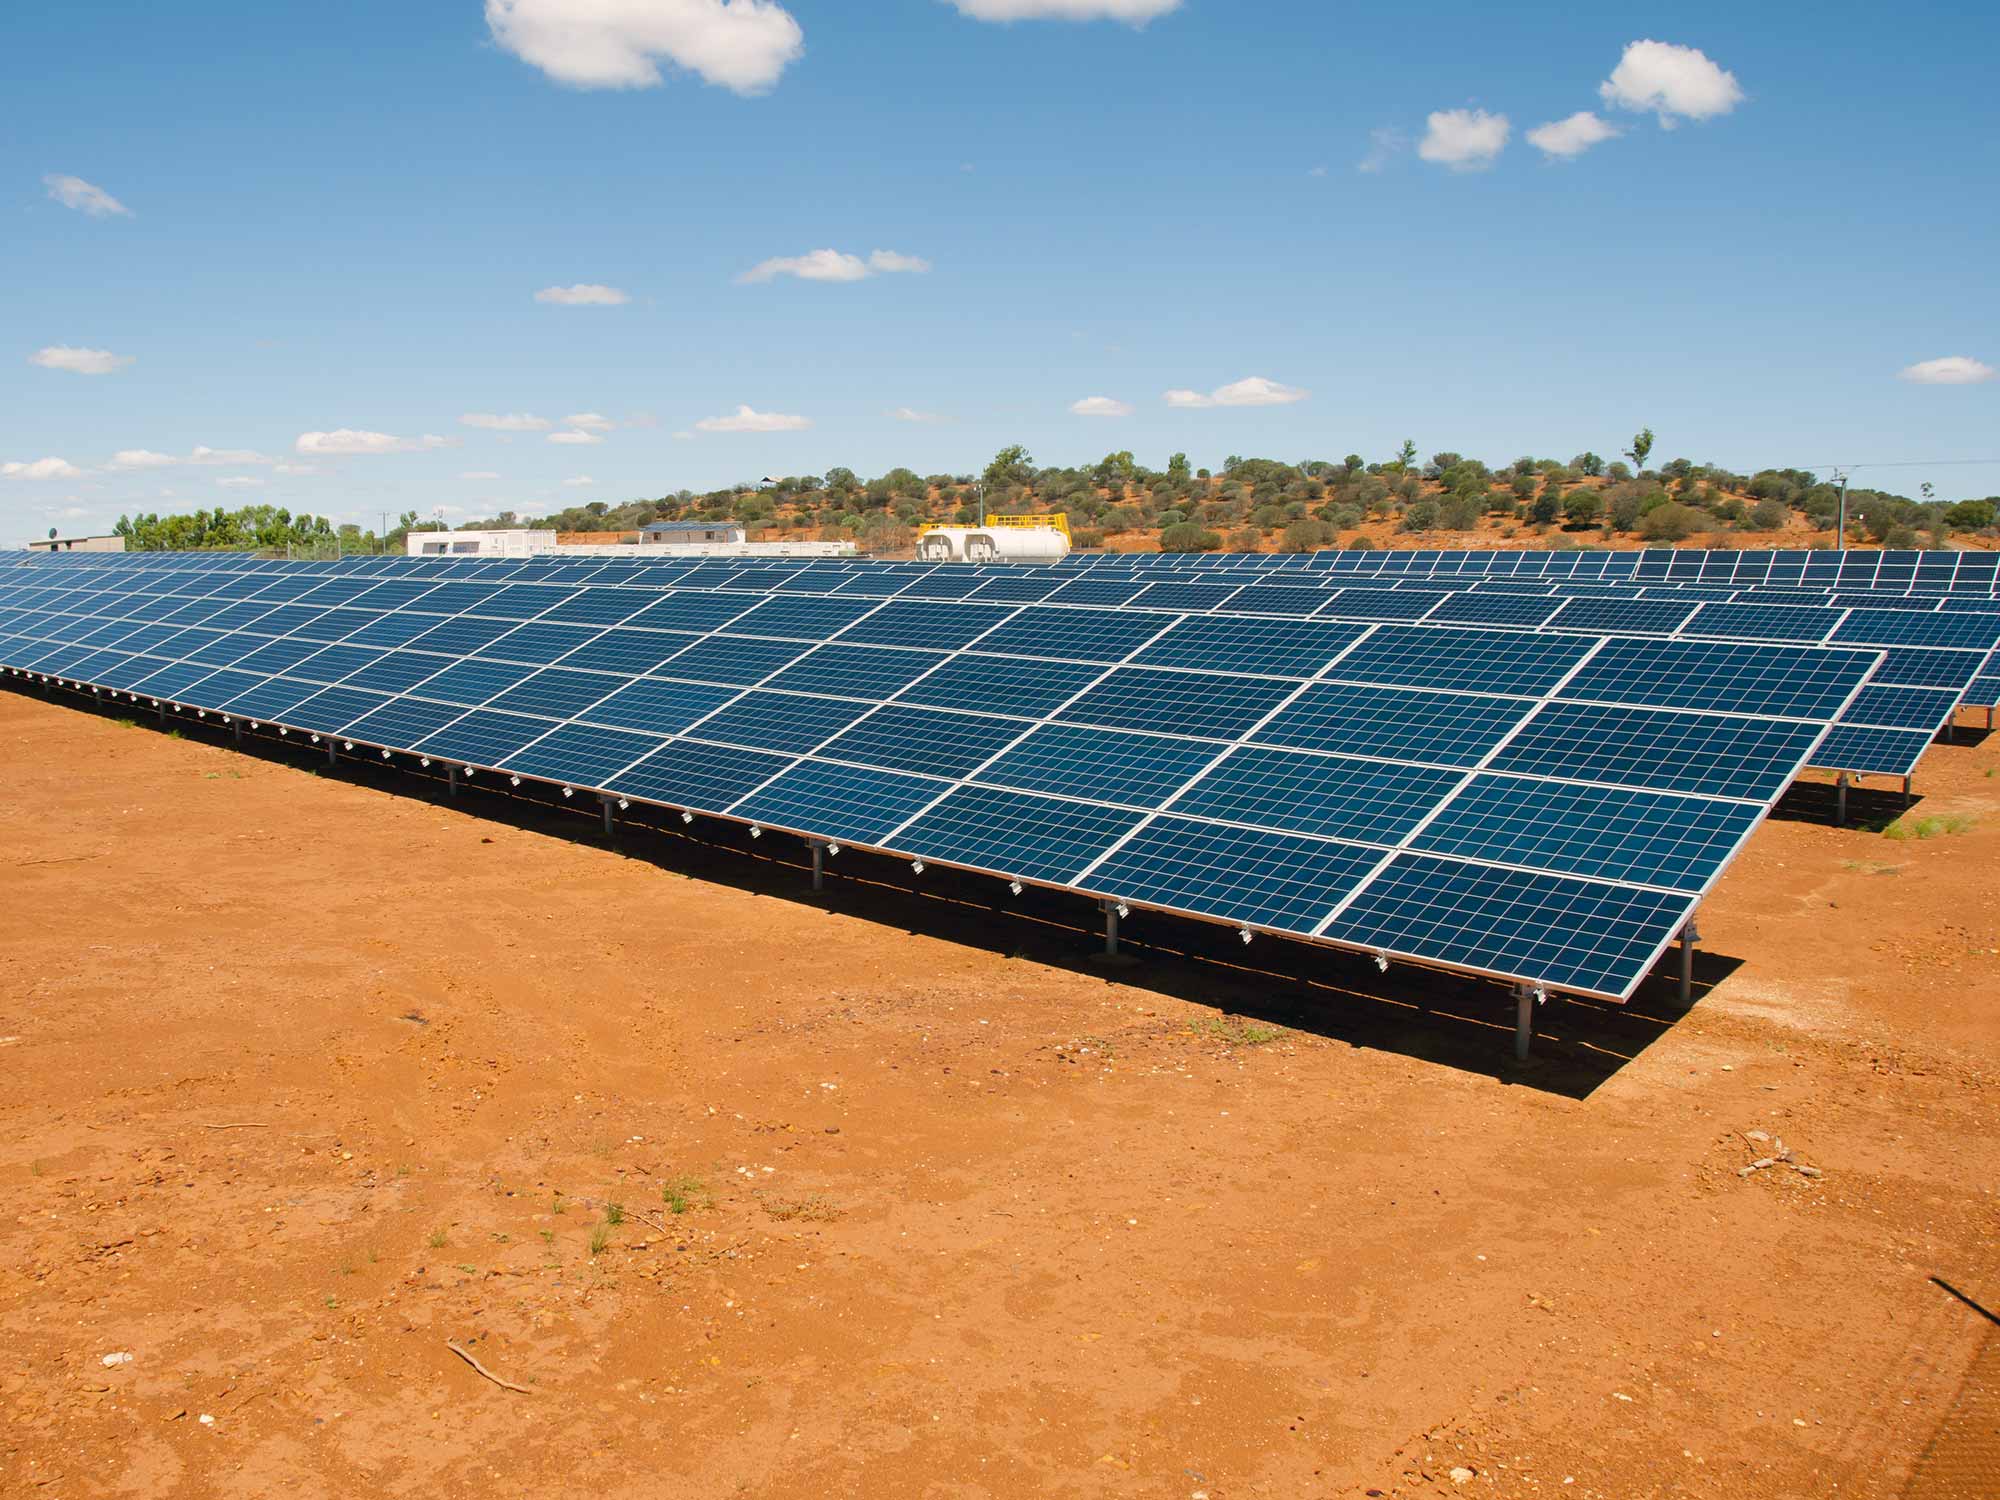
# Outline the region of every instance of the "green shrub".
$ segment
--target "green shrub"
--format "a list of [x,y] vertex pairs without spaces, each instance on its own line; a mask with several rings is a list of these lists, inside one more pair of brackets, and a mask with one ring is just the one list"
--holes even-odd
[[1165,527],[1161,533],[1160,547],[1163,552],[1189,553],[1219,550],[1223,539],[1216,533],[1194,523],[1182,521]]

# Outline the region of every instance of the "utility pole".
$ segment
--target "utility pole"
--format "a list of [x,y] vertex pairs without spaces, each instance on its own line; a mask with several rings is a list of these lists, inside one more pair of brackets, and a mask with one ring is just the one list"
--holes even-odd
[[1838,530],[1836,548],[1843,553],[1847,548],[1847,527],[1848,513],[1847,509],[1849,478],[1847,470],[1835,470],[1835,476],[1840,484]]

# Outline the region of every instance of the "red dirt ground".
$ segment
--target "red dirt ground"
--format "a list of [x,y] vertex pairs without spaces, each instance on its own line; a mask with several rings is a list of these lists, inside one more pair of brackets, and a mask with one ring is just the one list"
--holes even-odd
[[[1630,1009],[1551,1003],[1533,1065],[1513,1068],[1500,991],[1272,943],[1263,974],[1165,953],[1100,971],[1083,933],[843,878],[816,898],[794,867],[638,830],[609,847],[586,818],[475,795],[453,805],[376,770],[329,774],[8,691],[0,707],[0,1493],[43,1496],[774,1496],[1101,1497],[1534,1496],[1896,1497],[1966,1386],[1987,1324],[1930,1278],[2000,1305],[1995,1037],[2000,1037],[2000,738],[1933,751],[1918,813],[1975,819],[1969,830],[1906,842],[1790,816],[1767,825],[1703,911],[1705,995],[1680,1018],[1664,985]],[[1776,1148],[1772,1135],[1824,1175],[1738,1169]],[[1138,918],[1132,935],[1200,949],[1200,934]],[[446,1345],[455,1341],[522,1394],[484,1380]]]

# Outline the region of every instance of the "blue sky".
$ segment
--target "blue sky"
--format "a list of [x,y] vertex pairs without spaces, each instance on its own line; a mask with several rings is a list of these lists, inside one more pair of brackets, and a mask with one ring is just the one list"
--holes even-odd
[[[265,501],[372,523],[382,511],[529,512],[832,467],[969,471],[1015,440],[1049,463],[1132,449],[1142,458],[1387,456],[1403,438],[1490,458],[1616,451],[1644,423],[1667,456],[1748,466],[2000,459],[1999,135],[1987,104],[2000,12],[1962,5],[1350,5],[1203,0],[349,0],[339,6],[70,0],[7,10],[0,33],[0,541],[107,524],[121,512]],[[1857,471],[1857,482],[1950,496],[2000,492],[2000,463]],[[1558,120],[1573,151],[1556,157],[1528,137]],[[465,417],[531,417],[504,431]]]

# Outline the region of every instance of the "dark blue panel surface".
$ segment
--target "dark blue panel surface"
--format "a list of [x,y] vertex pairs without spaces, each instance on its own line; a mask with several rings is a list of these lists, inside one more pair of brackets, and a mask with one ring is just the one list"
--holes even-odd
[[579,647],[563,660],[566,668],[606,671],[632,675],[646,673],[695,643],[697,637],[691,633],[619,628],[612,628]]
[[515,752],[553,727],[550,721],[478,709],[468,714],[411,748],[420,753],[482,766],[500,767]]
[[1606,641],[1596,655],[1559,692],[1563,699],[1718,711],[1770,717],[1830,718],[1876,665],[1868,652],[1683,640],[1664,641],[1615,639]]
[[1271,832],[1230,828],[1169,816],[1151,822],[1088,876],[1083,886],[1108,898],[1153,905],[1292,933],[1309,934],[1331,909],[1381,861],[1383,852],[1340,843]]
[[1058,716],[1067,722],[1225,738],[1240,736],[1297,688],[1286,681],[1126,667],[1118,669],[1063,710]]
[[1558,703],[1538,714],[1491,762],[1494,770],[1701,794],[1772,799],[1784,789],[1821,732],[1817,725],[1767,722],[1755,719]]
[[1043,718],[1103,674],[1104,668],[1095,665],[1043,662],[1025,671],[1019,661],[976,656],[956,657],[900,693],[899,701],[1034,718]]
[[701,723],[693,732],[701,739],[760,749],[803,754],[831,737],[868,710],[864,704],[845,701],[750,690]]
[[461,707],[411,698],[396,698],[386,703],[347,726],[345,733],[350,738],[392,748],[411,746],[433,734],[465,712]]
[[1122,660],[1173,623],[1167,615],[1069,609],[1033,606],[978,641],[978,652],[1049,658],[1061,661],[1110,664]]
[[1016,720],[890,704],[867,716],[826,744],[819,753],[829,758],[953,778],[965,776],[1022,733],[1026,726]]
[[506,758],[509,771],[579,786],[600,787],[618,770],[634,763],[663,744],[662,738],[581,724],[569,724],[556,729]]
[[947,790],[946,783],[893,772],[803,761],[729,810],[732,816],[782,827],[838,842],[878,844],[896,828]]
[[900,599],[889,602],[840,633],[840,642],[924,647],[942,650],[958,649],[1006,620],[1015,612],[1011,607],[945,603],[926,600]]
[[1350,651],[1332,675],[1342,680],[1434,689],[1453,689],[1538,696],[1550,690],[1595,644],[1590,638],[1493,630],[1385,626]]
[[490,706],[501,710],[525,713],[553,719],[589,718],[588,707],[608,696],[620,686],[620,679],[606,674],[573,671],[566,668],[549,668],[536,673],[491,700]]
[[1365,842],[1394,843],[1403,837],[1463,775],[1459,771],[1336,758],[1293,751],[1244,747],[1233,752],[1178,799],[1173,811],[1207,818]]
[[1046,723],[977,776],[982,783],[1147,808],[1157,807],[1217,757],[1218,747],[1212,743],[1174,737]]
[[967,786],[957,789],[897,836],[896,847],[918,856],[980,869],[1007,877],[1056,884],[1072,884],[1076,874],[1142,819],[1141,813],[1100,808],[1056,798]]
[[750,687],[802,656],[809,648],[801,642],[717,636],[701,639],[653,669],[654,675]]
[[466,660],[451,664],[423,683],[419,695],[431,699],[472,707],[484,704],[526,678],[534,669],[519,664]]
[[615,774],[606,790],[699,812],[719,813],[794,762],[792,757],[681,740],[670,743],[635,765]]
[[1922,756],[1932,745],[1934,738],[1932,731],[1835,725],[1813,758],[1814,764],[1826,769],[1892,776],[1911,775]]
[[1531,976],[1550,985],[1624,998],[1643,976],[1653,958],[1678,931],[1694,906],[1695,897],[1464,864],[1424,855],[1403,854],[1372,880],[1326,931],[1336,941],[1508,975]]
[[773,688],[876,700],[889,699],[912,682],[947,659],[941,652],[882,647],[819,646],[773,677],[767,685]]
[[1359,624],[1283,619],[1249,619],[1226,617],[1187,617],[1131,659],[1136,665],[1167,666],[1276,676],[1309,677],[1316,675],[1368,629]]
[[737,689],[725,686],[657,680],[641,680],[626,685],[590,708],[585,717],[592,722],[663,734],[678,734],[737,695]]

